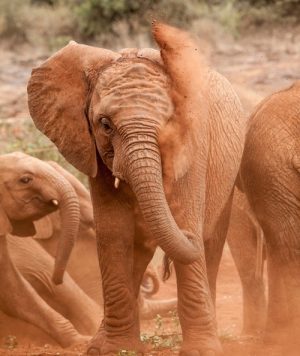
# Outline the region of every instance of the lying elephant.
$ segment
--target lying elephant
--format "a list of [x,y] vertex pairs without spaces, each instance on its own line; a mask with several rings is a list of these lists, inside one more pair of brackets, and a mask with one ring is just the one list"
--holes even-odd
[[[30,268],[33,259],[37,259],[39,253],[44,251],[31,239],[18,241],[16,236],[24,237],[34,235],[36,231],[34,221],[56,210],[60,207],[61,225],[62,232],[56,252],[55,264],[52,257],[48,256],[41,257],[40,263],[46,263],[49,276],[44,283],[49,283],[49,289],[62,281],[69,255],[78,232],[80,212],[78,198],[71,184],[54,169],[45,163],[21,153],[14,153],[0,156],[0,182],[1,186],[0,217],[0,308],[11,315],[29,322],[41,328],[49,334],[63,346],[83,341],[88,338],[81,335],[69,321],[47,303],[37,292],[25,277],[27,271],[22,275],[11,257],[11,253],[15,252],[15,246],[24,246],[17,258],[24,255],[29,251],[28,258],[24,257],[23,266]],[[55,289],[58,295],[70,294],[70,289],[79,294],[72,299],[78,299],[80,295],[85,295],[85,299],[76,304],[83,310],[83,303],[87,302],[85,308],[87,312],[86,321],[81,323],[81,330],[90,334],[94,331],[95,327],[90,317],[98,306],[66,275],[66,284]],[[43,280],[45,274],[38,277]],[[52,280],[56,283],[51,282],[51,274],[53,270]]]

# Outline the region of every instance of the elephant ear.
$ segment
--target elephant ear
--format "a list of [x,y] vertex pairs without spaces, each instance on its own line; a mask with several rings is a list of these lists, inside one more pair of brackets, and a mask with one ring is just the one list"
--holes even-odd
[[7,215],[3,207],[0,204],[0,237],[12,232],[13,228]]
[[[206,131],[207,127],[208,108],[207,104],[206,96],[209,68],[195,40],[186,32],[162,23],[153,22],[153,35],[160,49],[161,56],[165,70],[171,81],[171,88],[170,93],[174,106],[174,113],[171,120],[167,124],[168,128],[163,130],[160,139],[160,143],[163,152],[165,148],[166,154],[162,153],[163,157],[167,156],[165,163],[164,172],[171,170],[176,180],[186,173],[194,157],[193,153],[200,143],[197,133]],[[205,137],[201,136],[201,147],[207,147],[207,143],[203,141]]]
[[59,51],[51,57],[39,67],[33,70],[27,87],[28,95],[28,103],[31,116],[37,128],[50,138],[69,162],[82,172],[92,177],[96,176],[97,171],[96,150],[93,138],[91,134],[86,114],[89,96],[93,89],[101,68],[119,57],[120,55],[111,51],[94,47],[84,45],[80,45],[72,40],[68,45]]

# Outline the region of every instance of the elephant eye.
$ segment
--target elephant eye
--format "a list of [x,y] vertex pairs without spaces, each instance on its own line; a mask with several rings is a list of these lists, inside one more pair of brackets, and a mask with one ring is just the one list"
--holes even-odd
[[28,184],[32,179],[33,178],[26,176],[24,176],[20,178],[19,181],[24,184]]
[[104,130],[106,134],[110,134],[113,130],[111,121],[107,118],[105,117],[101,117],[99,121],[100,121],[100,124],[103,129]]

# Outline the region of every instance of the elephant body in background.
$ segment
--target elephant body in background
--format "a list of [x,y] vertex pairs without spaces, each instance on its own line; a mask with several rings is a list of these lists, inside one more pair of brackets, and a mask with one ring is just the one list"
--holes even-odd
[[28,98],[30,113],[37,127],[49,137],[72,164],[89,176],[97,237],[98,255],[102,277],[105,315],[101,327],[89,345],[88,354],[109,355],[123,349],[144,352],[140,340],[137,298],[143,274],[158,244],[175,263],[178,289],[178,312],[183,332],[182,354],[209,355],[220,353],[221,347],[217,334],[215,315],[208,284],[205,262],[203,240],[223,239],[227,231],[234,185],[238,172],[243,149],[246,121],[238,98],[227,80],[207,66],[194,40],[185,32],[156,22],[153,26],[154,37],[160,48],[160,53],[150,49],[126,49],[118,53],[103,49],[81,45],[72,42],[33,71],[28,86]]
[[266,333],[266,340],[276,343],[282,343],[286,346],[291,347],[288,354],[299,354],[300,326],[300,232],[300,146],[299,142],[300,124],[300,82],[298,81],[291,87],[273,94],[261,102],[251,117],[241,167],[241,176],[244,190],[257,219],[264,232],[267,254],[269,293]]

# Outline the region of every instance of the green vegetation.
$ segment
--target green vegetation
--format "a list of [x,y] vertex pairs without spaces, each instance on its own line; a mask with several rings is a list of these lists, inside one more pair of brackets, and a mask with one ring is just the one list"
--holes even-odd
[[141,341],[146,344],[150,345],[151,349],[157,351],[165,349],[170,349],[176,351],[181,343],[182,341],[182,337],[179,320],[176,311],[170,311],[168,317],[169,318],[162,318],[158,313],[154,320],[154,330],[155,330],[153,334],[149,334],[143,333],[141,335]]
[[194,22],[203,19],[211,20],[233,34],[237,34],[252,25],[257,26],[261,25],[288,22],[295,23],[300,21],[300,0],[188,0],[184,1],[178,0],[8,0],[0,0],[0,37],[10,39],[13,44],[17,44],[21,42],[27,42],[36,45],[46,45],[50,50],[54,50],[68,42],[71,38],[84,41],[91,40],[97,40],[98,45],[110,43],[119,36],[121,29],[127,33],[128,37],[134,37],[142,33],[149,34],[149,25],[153,17],[184,28],[191,28]]
[[7,335],[9,336],[5,337],[4,342],[4,347],[9,350],[13,350],[14,349],[17,347],[18,343],[16,336],[12,335]]

